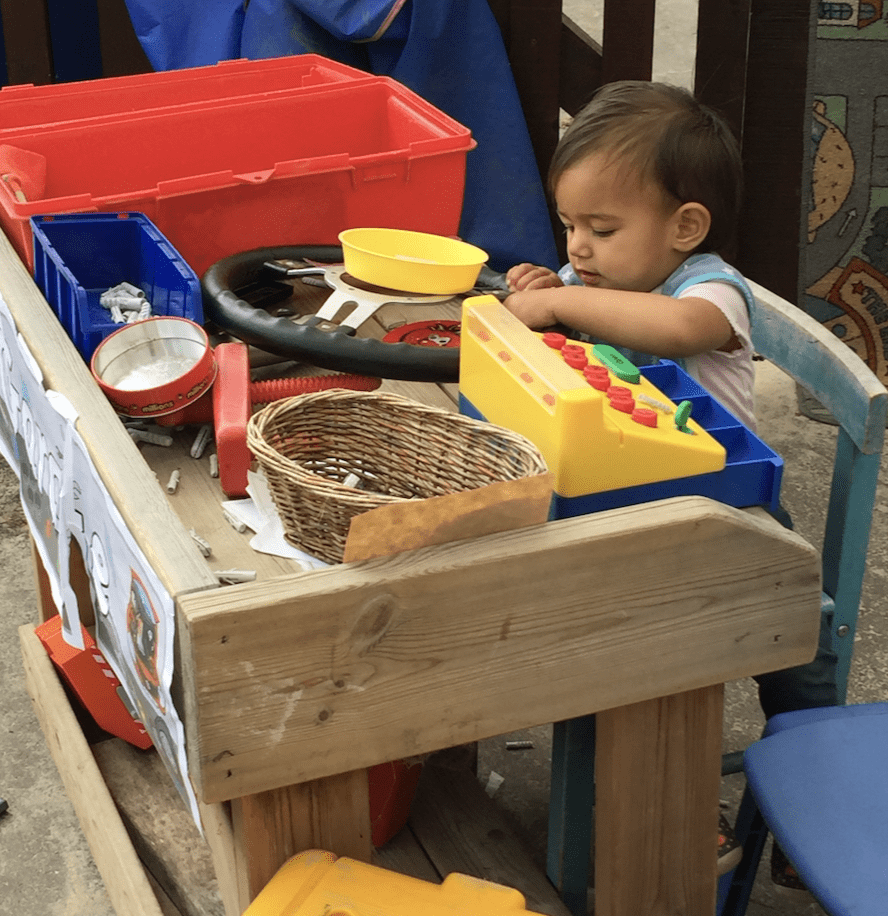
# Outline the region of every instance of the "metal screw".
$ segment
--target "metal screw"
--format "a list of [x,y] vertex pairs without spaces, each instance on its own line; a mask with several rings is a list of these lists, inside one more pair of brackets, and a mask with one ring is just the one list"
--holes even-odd
[[842,625],[837,628],[836,633],[837,636],[842,637],[847,636],[850,631],[850,627],[847,625]]

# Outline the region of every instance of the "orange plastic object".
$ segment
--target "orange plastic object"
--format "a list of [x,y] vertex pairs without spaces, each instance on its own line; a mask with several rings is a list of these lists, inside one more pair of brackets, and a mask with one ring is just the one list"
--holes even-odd
[[58,670],[100,727],[107,732],[143,749],[151,747],[152,741],[142,724],[134,719],[117,692],[122,686],[89,633],[83,628],[84,650],[70,646],[62,637],[62,623],[60,615],[56,615],[36,628],[36,632]]
[[518,890],[453,872],[439,885],[343,857],[338,859],[330,852],[311,850],[297,855],[285,863],[247,909],[242,916],[516,916],[535,912],[526,909],[524,896]]
[[402,760],[372,766],[368,771],[369,791],[369,803],[371,822],[371,837],[374,847],[380,847],[397,834],[407,822],[422,770],[422,763],[408,764]]

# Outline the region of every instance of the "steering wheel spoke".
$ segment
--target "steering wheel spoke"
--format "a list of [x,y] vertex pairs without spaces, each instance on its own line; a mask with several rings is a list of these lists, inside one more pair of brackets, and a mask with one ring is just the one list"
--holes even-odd
[[[389,301],[440,302],[451,300],[449,296],[434,297],[365,292],[352,287],[342,277],[343,271],[332,267],[342,263],[342,249],[337,246],[281,246],[259,249],[230,256],[211,266],[202,278],[204,311],[207,318],[235,337],[276,355],[337,371],[412,381],[449,382],[458,380],[459,348],[428,347],[407,343],[387,343],[372,337],[355,337],[355,330],[382,305]],[[320,274],[335,289],[317,315],[295,318],[272,315],[242,299],[234,292],[260,280],[264,274],[279,279]],[[358,304],[339,326],[330,321],[344,304],[355,300]],[[330,267],[291,268],[279,261],[304,262],[322,262]]]

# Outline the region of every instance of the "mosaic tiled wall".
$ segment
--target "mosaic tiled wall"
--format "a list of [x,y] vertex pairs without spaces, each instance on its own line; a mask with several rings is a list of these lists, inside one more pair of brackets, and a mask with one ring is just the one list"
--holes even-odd
[[888,0],[853,0],[849,2],[817,2],[817,37],[814,49],[812,132],[812,178],[809,194],[807,245],[802,257],[806,309],[860,355],[884,382],[888,382]]

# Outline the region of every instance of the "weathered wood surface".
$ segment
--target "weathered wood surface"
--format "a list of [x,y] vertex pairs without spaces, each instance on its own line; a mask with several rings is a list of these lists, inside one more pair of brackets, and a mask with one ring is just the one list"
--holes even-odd
[[[750,283],[756,301],[751,334],[756,350],[800,383],[829,410],[864,454],[878,453],[882,448],[885,431],[885,417],[888,395],[883,384],[854,351],[810,315],[756,283]],[[865,410],[861,403],[871,405]]]
[[[458,872],[515,888],[523,894],[531,911],[552,916],[569,916],[569,912],[546,877],[540,872],[527,851],[515,841],[501,813],[471,772],[429,766],[424,769],[408,825],[441,875]],[[466,810],[473,812],[470,818],[465,817]]]
[[[408,825],[381,848],[371,851],[373,864],[436,884],[453,870],[519,889],[526,896],[528,909],[553,916],[568,916],[556,892],[511,831],[507,818],[469,769],[429,765],[425,768]],[[163,916],[210,916],[223,913],[238,916],[250,901],[246,898],[226,909],[221,898],[210,849],[194,825],[154,750],[141,751],[116,738],[93,745],[92,752],[136,852],[145,867]],[[313,845],[295,842],[291,854]],[[273,806],[269,807],[269,817],[274,819]]]
[[183,916],[223,916],[224,910],[209,848],[181,800],[158,755],[153,749],[144,752],[119,739],[110,739],[93,745],[92,751],[103,778],[120,812],[135,849],[148,870]]
[[716,906],[716,832],[720,776],[723,684],[600,713],[596,718],[596,833],[608,839],[595,847],[596,916],[615,916],[632,913],[713,913]]
[[226,589],[180,598],[188,737],[193,778],[204,801],[218,801],[430,751],[534,725],[671,694],[808,661],[814,655],[820,588],[818,555],[805,541],[768,520],[696,496],[622,509],[469,541]]
[[49,748],[76,813],[113,906],[121,916],[165,916],[158,903],[145,872],[131,844],[125,828],[49,657],[32,626],[22,626],[19,631],[27,688]]
[[244,906],[250,903],[291,855],[310,849],[323,849],[361,861],[370,861],[372,853],[367,771],[363,769],[232,799],[232,819],[241,896]]

